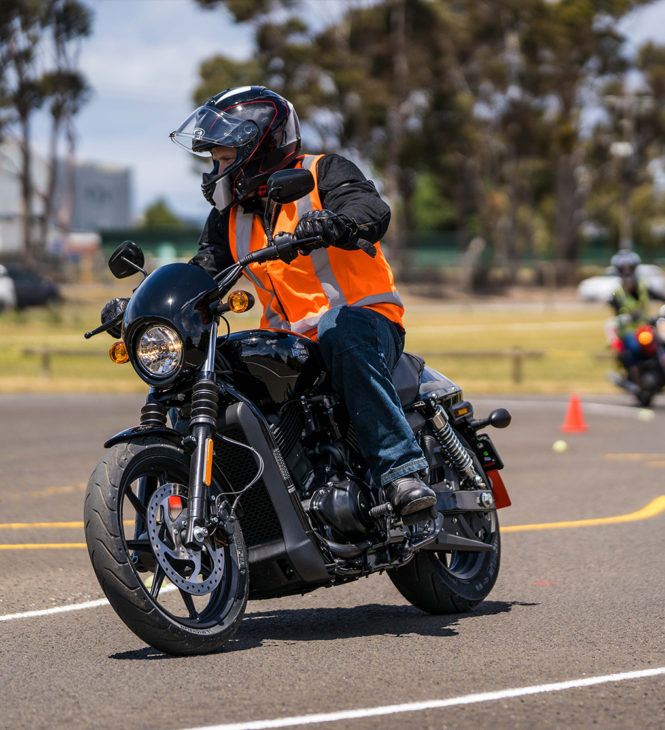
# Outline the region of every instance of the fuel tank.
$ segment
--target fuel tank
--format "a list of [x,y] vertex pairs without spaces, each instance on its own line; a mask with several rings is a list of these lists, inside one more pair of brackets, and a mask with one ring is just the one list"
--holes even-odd
[[306,337],[286,330],[272,329],[240,331],[218,339],[217,352],[221,359],[220,366],[232,371],[231,381],[239,391],[258,404],[264,409],[281,405],[285,402],[309,392],[319,382],[324,380],[326,371],[317,343]]

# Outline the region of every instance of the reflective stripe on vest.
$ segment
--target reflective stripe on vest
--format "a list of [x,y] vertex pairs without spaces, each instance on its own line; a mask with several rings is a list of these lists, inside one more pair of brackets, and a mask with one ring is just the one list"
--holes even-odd
[[[286,329],[301,333],[310,333],[315,329],[322,314],[333,307],[344,305],[362,306],[387,305],[394,321],[401,325],[402,303],[394,286],[390,269],[377,243],[378,257],[371,259],[361,251],[345,251],[334,247],[315,249],[310,255],[296,258],[297,266],[288,266],[282,262],[270,262],[266,264],[252,264],[244,272],[254,285],[264,309],[261,326]],[[243,213],[237,205],[231,209],[229,221],[229,236],[231,252],[236,260],[266,245],[266,238],[259,217],[252,213]],[[311,171],[316,185],[311,193],[292,204],[283,205],[277,219],[276,232],[287,230],[292,233],[299,219],[306,213],[323,208],[319,198],[316,164],[323,155],[306,155],[295,165]],[[281,305],[293,314],[309,312],[306,316],[289,320]],[[283,302],[275,292],[273,281],[278,281]],[[375,288],[387,287],[386,291],[372,291],[372,283]],[[334,272],[335,266],[342,280]],[[347,292],[342,282],[346,280]]]

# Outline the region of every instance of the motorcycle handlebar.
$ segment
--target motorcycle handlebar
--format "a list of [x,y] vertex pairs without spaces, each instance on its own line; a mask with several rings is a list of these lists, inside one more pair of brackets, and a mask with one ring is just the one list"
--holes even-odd
[[88,339],[96,335],[106,331],[123,320],[124,313],[121,313],[114,318],[109,320],[93,330],[88,332],[84,333],[84,338]]
[[[243,266],[253,263],[279,259],[285,254],[289,254],[295,249],[300,250],[310,248],[310,244],[322,244],[322,239],[318,236],[314,236],[306,238],[296,238],[288,234],[279,237],[283,240],[275,240],[272,245],[251,253],[239,260],[239,264]],[[312,250],[317,246],[311,246]]]

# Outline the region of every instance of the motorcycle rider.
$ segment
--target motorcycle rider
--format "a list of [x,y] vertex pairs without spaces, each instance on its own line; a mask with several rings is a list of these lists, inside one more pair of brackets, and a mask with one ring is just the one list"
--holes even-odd
[[636,332],[639,327],[649,321],[648,305],[651,300],[665,301],[665,297],[648,286],[647,282],[637,277],[637,267],[641,262],[639,255],[631,249],[624,248],[619,250],[611,259],[611,265],[620,277],[621,283],[613,293],[608,303],[615,311],[617,335],[624,347],[619,357],[628,374],[628,381],[639,384],[639,374],[638,363],[641,351]]
[[[344,400],[375,484],[382,486],[396,513],[407,516],[430,508],[436,503],[436,495],[422,480],[428,465],[402,410],[390,375],[404,348],[403,306],[378,240],[386,233],[391,211],[374,186],[351,161],[337,154],[302,155],[299,121],[291,102],[263,86],[247,86],[224,90],[197,109],[169,136],[188,151],[211,159],[213,169],[203,174],[202,193],[212,207],[199,240],[199,250],[191,261],[214,275],[244,256],[267,245],[263,226],[266,182],[273,172],[287,168],[306,168],[312,173],[316,185],[310,195],[280,209],[274,230],[294,235],[298,240],[318,235],[322,243],[315,249],[302,250],[289,259],[250,264],[246,272],[264,309],[260,327],[287,329],[317,339],[334,388]],[[102,322],[122,311],[123,303],[113,299],[102,312]]]

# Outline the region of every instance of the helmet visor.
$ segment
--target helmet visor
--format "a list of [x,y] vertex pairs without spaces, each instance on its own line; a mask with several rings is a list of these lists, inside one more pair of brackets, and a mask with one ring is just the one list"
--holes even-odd
[[214,146],[223,146],[238,148],[246,145],[259,138],[259,128],[252,120],[240,119],[226,113],[207,106],[202,106],[193,112],[178,129],[170,133],[170,137],[175,143],[200,156],[206,156]]

